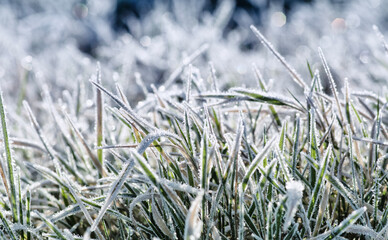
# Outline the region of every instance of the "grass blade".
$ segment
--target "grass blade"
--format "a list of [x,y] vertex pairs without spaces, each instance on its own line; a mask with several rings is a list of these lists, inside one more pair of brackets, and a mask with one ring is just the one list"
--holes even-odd
[[273,143],[275,142],[276,136],[269,141],[267,143],[263,150],[258,154],[255,157],[251,164],[249,165],[248,170],[247,170],[242,182],[243,190],[244,191],[246,190],[248,182],[249,181],[251,176],[257,168],[260,163],[266,155],[271,148]]
[[198,219],[198,212],[200,208],[204,193],[202,191],[195,199],[192,203],[188,213],[186,217],[184,235],[184,239],[187,240],[195,240],[200,238],[202,230],[202,224],[201,220]]
[[[326,236],[327,234],[330,236],[325,237],[324,240],[327,240],[334,239],[339,236],[344,232],[346,231],[346,229],[353,225],[362,215],[366,210],[366,207],[363,207],[355,211],[350,215],[343,221],[342,220],[341,224],[334,228],[328,233],[325,233]],[[320,239],[318,235],[316,239]]]
[[67,120],[74,131],[78,137],[83,146],[87,152],[92,161],[92,162],[101,175],[102,176],[107,176],[102,164],[97,158],[92,151],[88,145],[85,139],[81,133],[76,127],[73,122],[68,115],[69,114],[64,113]]
[[336,104],[337,104],[337,108],[342,124],[344,123],[344,119],[341,108],[340,102],[339,102],[337,89],[329,67],[326,61],[326,59],[321,48],[318,48],[318,52],[322,62],[324,66],[325,71],[329,79],[331,89],[335,98]]
[[112,185],[104,203],[97,217],[91,227],[91,231],[95,231],[97,227],[97,226],[103,217],[103,216],[115,199],[121,189],[122,185],[123,185],[134,166],[134,162],[135,161],[131,160],[125,164],[122,171],[120,173],[115,181]]
[[295,82],[304,89],[308,88],[301,76],[297,73],[295,69],[288,64],[284,58],[284,57],[279,54],[272,45],[261,33],[257,28],[252,25],[251,24],[250,28],[259,39],[263,45],[269,49],[274,55],[283,65],[288,71],[289,73],[292,77]]
[[[2,93],[0,88],[0,114],[2,129],[3,139],[4,149],[6,157],[7,164],[8,170],[8,183],[10,187],[11,192],[7,194],[12,207],[12,213],[13,221],[14,223],[18,222],[18,213],[16,199],[16,187],[14,175],[14,164],[15,164],[12,158],[11,151],[8,134],[8,130],[7,128],[5,111],[4,107]],[[3,168],[2,170],[2,176],[3,174]],[[3,182],[5,182],[4,180],[3,178]]]
[[[103,149],[97,148],[102,146],[103,140],[103,100],[101,91],[98,87],[96,90],[96,137],[97,155],[97,159],[100,163],[101,167],[101,169],[104,169],[103,164],[104,164],[103,159]],[[99,62],[97,65],[97,83],[101,85],[101,68]]]
[[[3,212],[1,209],[0,214],[0,218],[2,222],[2,226],[4,227],[6,232],[8,233],[8,237],[9,237],[14,240],[16,240],[16,238],[15,234],[11,228],[7,220],[3,214]],[[3,230],[0,231],[1,233]]]
[[47,218],[37,211],[34,211],[35,214],[44,221],[47,226],[54,232],[59,239],[66,240],[69,238],[65,237],[58,227],[56,227],[52,221]]

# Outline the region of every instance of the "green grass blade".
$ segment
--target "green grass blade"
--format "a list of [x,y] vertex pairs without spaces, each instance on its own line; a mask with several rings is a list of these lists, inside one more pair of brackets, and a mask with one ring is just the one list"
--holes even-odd
[[261,152],[257,154],[250,165],[249,164],[248,170],[247,170],[242,182],[243,190],[244,191],[246,190],[248,182],[249,181],[251,176],[257,168],[260,163],[264,158],[268,152],[271,148],[273,143],[275,142],[276,136],[274,136],[266,145]]
[[[96,93],[96,138],[97,154],[97,158],[101,165],[103,170],[103,163],[104,165],[103,158],[103,149],[97,148],[102,146],[103,142],[103,130],[104,132],[103,125],[103,100],[101,90],[97,88]],[[97,83],[101,85],[101,70],[100,65],[98,62],[97,69]]]
[[[31,194],[30,190],[27,190],[26,197],[26,223],[27,227],[30,227],[31,225]],[[31,233],[29,232],[27,232],[27,240],[30,240],[31,238]]]
[[58,227],[50,220],[37,211],[34,211],[35,214],[44,221],[47,226],[54,232],[59,239],[66,240],[69,238],[65,237]]
[[[7,220],[3,214],[3,210],[0,210],[0,220],[1,218],[3,228],[5,228],[5,232],[9,233],[8,234],[8,238],[9,237],[14,240],[16,240],[16,238],[15,234],[11,228]],[[3,230],[0,231],[1,233]]]
[[208,183],[208,148],[206,128],[205,126],[201,141],[201,150],[200,154],[201,158],[201,188],[205,190],[203,191],[207,191]]
[[314,187],[307,212],[307,217],[310,221],[311,220],[312,214],[314,211],[317,205],[316,205],[318,202],[318,196],[321,189],[323,185],[323,180],[326,173],[329,160],[332,149],[331,145],[330,144],[327,150],[326,149],[326,154],[322,163],[321,164],[319,172],[318,178]]
[[[16,187],[14,175],[14,168],[15,168],[14,164],[15,164],[12,158],[10,145],[9,140],[8,131],[7,127],[5,111],[4,107],[2,94],[0,88],[0,114],[2,129],[3,139],[4,149],[6,157],[7,164],[8,170],[8,183],[10,187],[11,192],[7,194],[12,207],[12,213],[13,221],[14,223],[18,222],[18,213],[16,199],[17,198],[16,193]],[[4,178],[3,181],[4,183]]]
[[299,116],[297,116],[296,121],[294,141],[293,149],[292,160],[292,168],[293,176],[295,177],[297,171],[296,166],[297,168],[297,161],[299,153],[299,143],[300,125],[300,120]]
[[247,96],[253,99],[253,100],[269,104],[284,106],[287,106],[299,110],[299,108],[295,105],[291,99],[288,99],[282,96],[274,95],[273,93],[269,94],[262,91],[252,90],[254,89],[238,88],[233,88],[229,91],[235,92],[244,96]]

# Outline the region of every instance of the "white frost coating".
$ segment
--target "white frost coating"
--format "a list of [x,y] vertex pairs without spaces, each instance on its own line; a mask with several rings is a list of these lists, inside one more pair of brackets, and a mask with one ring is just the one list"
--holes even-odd
[[286,183],[286,189],[287,191],[286,196],[288,197],[286,203],[287,211],[285,215],[285,222],[283,228],[284,231],[286,231],[290,225],[293,218],[297,210],[298,206],[301,202],[302,196],[303,198],[303,193],[304,187],[302,183],[298,181],[293,180]]
[[361,235],[372,237],[372,239],[378,240],[382,240],[387,239],[379,235],[379,234],[372,229],[368,227],[362,225],[358,225],[357,224],[350,226],[346,231],[347,233],[351,233]]
[[199,189],[192,187],[189,185],[177,182],[174,182],[170,180],[164,179],[160,178],[162,179],[159,179],[160,183],[166,185],[172,189],[174,190],[183,192],[193,194],[199,194],[200,190],[201,189]]
[[[94,224],[90,214],[84,205],[82,201],[78,195],[73,188],[68,178],[63,178],[63,181],[67,183],[66,184],[71,193],[75,199],[82,212],[84,213],[85,217],[90,225]],[[99,239],[105,239],[98,228],[96,230],[97,235]]]
[[137,148],[137,152],[141,154],[148,148],[150,144],[156,140],[161,137],[169,137],[173,138],[180,139],[180,137],[172,133],[165,131],[157,131],[157,132],[147,135],[141,142]]
[[200,238],[202,230],[202,222],[198,217],[198,212],[200,209],[200,204],[201,204],[204,193],[202,191],[195,199],[192,204],[186,217],[185,226],[184,239],[187,240],[195,240]]

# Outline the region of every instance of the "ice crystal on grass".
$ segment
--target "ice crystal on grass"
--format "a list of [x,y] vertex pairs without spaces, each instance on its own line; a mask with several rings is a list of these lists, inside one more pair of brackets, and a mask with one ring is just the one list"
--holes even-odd
[[299,205],[301,202],[303,196],[304,186],[300,181],[297,181],[293,180],[286,183],[286,199],[287,197],[286,204],[287,211],[285,214],[285,218],[283,227],[284,231],[286,231],[290,225],[294,217]]

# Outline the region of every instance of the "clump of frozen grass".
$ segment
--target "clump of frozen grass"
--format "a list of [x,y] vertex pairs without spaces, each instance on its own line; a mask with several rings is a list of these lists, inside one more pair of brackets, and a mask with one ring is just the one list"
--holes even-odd
[[[387,183],[386,140],[386,127],[381,118],[386,106],[383,98],[352,91],[351,82],[347,84],[343,101],[339,92],[335,92],[336,99],[323,93],[320,72],[310,69],[311,75],[303,76],[312,83],[304,86],[305,101],[298,95],[287,97],[271,92],[256,66],[252,74],[259,78],[257,88],[234,87],[223,93],[216,86],[215,68],[210,67],[208,84],[201,79],[195,66],[188,64],[188,87],[175,90],[152,87],[152,92],[145,89],[146,99],[132,107],[118,83],[115,91],[106,85],[99,66],[96,74],[89,83],[97,92],[83,92],[81,83],[77,91],[64,93],[64,98],[54,102],[45,86],[40,117],[36,118],[28,103],[24,102],[26,112],[10,109],[6,113],[1,97],[0,106],[4,149],[6,153],[13,149],[13,154],[1,159],[0,219],[2,237],[30,239],[34,236],[50,237],[63,239],[88,237],[96,239],[123,238],[162,238],[194,239],[205,238],[243,238],[254,235],[257,239],[332,238],[383,238],[386,234],[388,219],[387,197],[384,187]],[[4,166],[17,170],[13,178]],[[90,106],[88,94],[97,96]],[[30,123],[38,135],[24,134],[31,131]],[[266,44],[270,51],[274,52],[273,45]],[[286,61],[276,51],[275,57]],[[323,63],[327,68],[326,59],[322,57]]]
[[[258,70],[266,66],[259,63],[250,75],[258,77],[256,86],[249,88],[219,86],[225,68],[220,68],[217,62],[203,69],[193,60],[199,53],[211,52],[219,46],[198,44],[189,54],[174,63],[169,75],[164,76],[167,84],[147,89],[143,76],[137,75],[137,81],[142,87],[144,99],[137,104],[129,100],[121,80],[116,84],[109,83],[111,65],[102,63],[90,82],[86,81],[90,76],[80,79],[57,99],[50,96],[49,88],[44,87],[44,99],[31,101],[32,109],[24,101],[25,109],[13,106],[6,108],[0,96],[1,137],[2,145],[0,163],[0,237],[7,239],[31,239],[35,237],[63,239],[155,239],[231,239],[252,237],[259,239],[331,239],[335,238],[358,239],[383,239],[388,235],[387,178],[387,134],[385,117],[386,105],[386,94],[360,93],[358,86],[349,80],[343,95],[333,87],[334,96],[328,96],[323,90],[321,79],[326,75],[332,86],[338,81],[329,69],[330,53],[325,59],[321,51],[314,51],[317,60],[321,56],[323,63],[312,61],[304,71],[298,71],[306,64],[289,64],[267,39],[264,44],[285,67],[284,72],[301,81],[305,96],[291,92],[286,97],[278,93],[285,89],[272,88]],[[183,88],[176,80],[187,77],[187,88]],[[95,66],[91,69],[87,68],[82,74],[88,75],[94,72]],[[318,64],[323,64],[326,71],[317,72]],[[167,31],[181,31],[166,25]],[[330,69],[341,69],[340,65],[333,64]],[[214,42],[224,44],[223,40],[215,38]],[[32,91],[34,87],[27,83],[26,88]],[[266,39],[255,31],[260,40]],[[236,56],[240,52],[229,49]],[[11,101],[7,93],[3,99]],[[20,104],[29,97],[21,97]],[[378,42],[383,39],[379,33]]]

